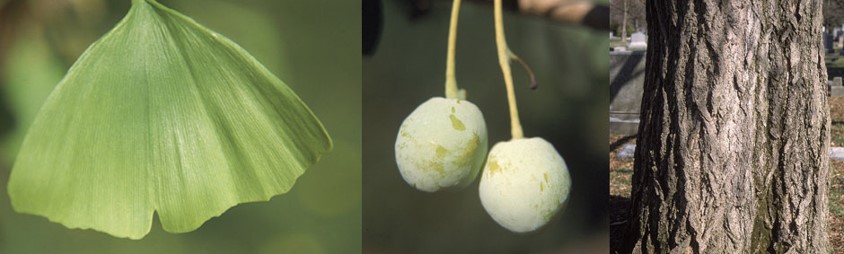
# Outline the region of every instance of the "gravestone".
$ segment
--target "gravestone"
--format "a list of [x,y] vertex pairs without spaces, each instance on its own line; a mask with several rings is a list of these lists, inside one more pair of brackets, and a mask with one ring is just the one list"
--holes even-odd
[[646,35],[640,32],[636,32],[631,35],[630,38],[631,41],[629,45],[628,44],[628,49],[632,51],[636,51],[647,50]]
[[844,86],[842,86],[842,77],[833,77],[833,78],[829,85],[830,85],[829,90],[830,94],[829,95],[833,97],[844,97]]
[[823,33],[824,48],[826,53],[833,53],[832,40],[832,35],[826,32]]
[[610,97],[609,114],[609,132],[614,135],[632,135],[637,133],[639,124],[639,112],[641,108],[641,101],[644,89],[644,81],[645,77],[644,72],[646,64],[646,51],[616,51],[609,54],[610,71],[609,72],[610,77],[609,92]]
[[844,147],[831,147],[830,150],[830,159],[834,160],[843,161],[844,161]]
[[633,158],[635,154],[635,149],[636,145],[634,144],[624,144],[619,150],[616,154],[617,158]]

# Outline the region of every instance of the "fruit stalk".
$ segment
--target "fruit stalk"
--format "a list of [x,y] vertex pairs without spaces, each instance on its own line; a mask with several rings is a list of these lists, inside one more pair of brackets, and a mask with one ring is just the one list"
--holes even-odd
[[453,4],[449,29],[447,52],[445,92],[446,94],[446,98],[458,98],[458,90],[455,72],[455,58],[457,25],[461,0],[454,0]]
[[511,55],[507,46],[504,33],[502,7],[502,0],[494,0],[495,31],[496,42],[498,58],[501,69],[503,73],[507,94],[509,106],[509,110],[511,119],[511,129],[512,139],[519,139],[523,137],[523,131],[520,123],[514,90],[510,63]]

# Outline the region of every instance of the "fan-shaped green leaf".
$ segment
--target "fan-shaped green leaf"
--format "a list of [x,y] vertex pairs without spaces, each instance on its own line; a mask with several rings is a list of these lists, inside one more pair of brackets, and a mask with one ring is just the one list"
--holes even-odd
[[331,141],[320,122],[288,87],[236,44],[153,0],[134,0],[129,13],[115,28],[92,45],[77,61],[47,99],[26,137],[11,174],[8,188],[15,211],[40,215],[71,228],[90,228],[120,237],[139,239],[149,232],[154,211],[158,213],[164,229],[170,232],[189,232],[238,203],[266,200],[289,190],[297,178],[325,152],[331,149]]

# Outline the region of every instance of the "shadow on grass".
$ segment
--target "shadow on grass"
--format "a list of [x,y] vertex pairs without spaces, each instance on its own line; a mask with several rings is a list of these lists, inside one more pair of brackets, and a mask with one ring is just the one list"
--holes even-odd
[[609,145],[609,151],[612,152],[619,148],[630,141],[634,139],[636,139],[637,135],[635,134],[633,135],[625,136],[620,138],[614,142]]
[[631,202],[630,198],[621,196],[611,195],[610,198],[610,253],[623,253],[623,245],[624,232],[628,224],[628,218]]

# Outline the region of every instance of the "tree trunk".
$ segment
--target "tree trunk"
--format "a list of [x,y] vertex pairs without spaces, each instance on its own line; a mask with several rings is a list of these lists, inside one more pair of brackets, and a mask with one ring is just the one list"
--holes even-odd
[[624,0],[623,11],[622,25],[621,36],[622,41],[626,46],[627,44],[627,23],[628,5],[628,1],[630,0]]
[[646,72],[639,137],[635,155],[631,215],[626,242],[633,253],[829,253],[827,234],[827,188],[830,125],[821,33],[822,17],[822,0],[725,1],[707,0],[672,1],[647,0],[649,35]]

